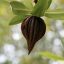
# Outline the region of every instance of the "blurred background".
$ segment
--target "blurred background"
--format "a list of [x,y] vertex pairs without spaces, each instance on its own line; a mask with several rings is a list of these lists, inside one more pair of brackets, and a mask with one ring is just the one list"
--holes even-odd
[[[48,51],[52,53],[61,57],[64,57],[64,20],[60,20],[58,17],[58,20],[50,19],[52,18],[46,18],[45,16],[45,20],[47,21],[45,21],[47,26],[47,30],[45,36],[38,41],[35,45],[35,46],[32,51],[30,55],[28,55],[27,44],[26,40],[25,39],[22,34],[21,30],[20,26],[21,28],[21,24],[13,25],[14,26],[9,26],[9,23],[11,19],[12,19],[14,15],[11,9],[11,7],[9,3],[10,1],[14,1],[12,0],[0,0],[0,64],[64,64],[64,63],[63,59],[62,61],[58,60],[60,61],[55,61],[51,59],[48,59],[47,57],[39,55],[38,53],[41,52]],[[64,9],[64,0],[53,0],[51,5],[49,9],[52,9],[53,10],[57,8]],[[23,0],[14,0],[16,1],[20,1],[20,2]]]

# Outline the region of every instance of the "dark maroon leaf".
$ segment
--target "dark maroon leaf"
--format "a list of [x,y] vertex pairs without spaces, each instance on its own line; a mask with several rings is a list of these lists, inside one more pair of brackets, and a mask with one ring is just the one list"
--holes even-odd
[[29,53],[29,55],[32,50],[36,42],[43,37],[46,31],[46,26],[44,22],[44,20],[39,17],[33,16],[29,17],[27,17],[23,22],[21,26],[21,29],[23,34],[27,41]]

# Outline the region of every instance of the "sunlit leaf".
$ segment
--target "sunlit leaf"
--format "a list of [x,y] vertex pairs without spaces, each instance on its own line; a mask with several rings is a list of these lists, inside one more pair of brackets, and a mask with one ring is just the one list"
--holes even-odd
[[50,11],[45,12],[45,16],[49,18],[55,19],[59,19],[64,20],[64,10],[58,10],[60,9],[56,10]]
[[46,52],[41,52],[40,55],[44,57],[47,57],[48,59],[57,60],[64,60],[64,58],[56,55],[50,52],[44,51]]
[[13,13],[16,15],[31,15],[31,12],[29,10],[21,9],[23,10],[18,10],[12,9]]
[[13,9],[21,9],[19,10],[27,8],[23,3],[15,1],[11,1],[13,2],[10,2],[10,6],[11,5]]
[[52,0],[48,0],[47,8],[45,9],[48,9],[49,8],[51,3],[52,3]]
[[29,7],[29,10],[32,10],[33,8],[32,0],[22,0],[22,4],[23,2],[24,4],[28,9]]
[[39,0],[35,6],[33,10],[33,13],[31,14],[38,16],[44,15],[45,11],[49,8],[50,5],[52,0]]
[[30,13],[29,9],[22,3],[16,1],[13,1],[9,3],[11,4],[13,13],[17,15],[26,15]]
[[25,18],[25,16],[16,16],[10,21],[9,25],[14,25],[22,22]]

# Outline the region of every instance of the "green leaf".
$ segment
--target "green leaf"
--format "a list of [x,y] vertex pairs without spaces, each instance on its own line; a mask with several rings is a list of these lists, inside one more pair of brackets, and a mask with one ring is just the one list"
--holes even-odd
[[64,60],[64,58],[56,55],[50,52],[45,51],[45,52],[38,53],[42,56],[45,57],[47,57],[48,59],[57,60]]
[[33,10],[32,15],[39,16],[44,15],[45,11],[49,8],[50,5],[52,0],[39,0],[36,5],[35,5]]
[[11,5],[13,9],[21,9],[19,10],[27,8],[23,3],[15,1],[11,1],[13,2],[10,2],[10,6]]
[[52,2],[52,0],[48,0],[48,2],[46,10],[49,8]]
[[28,10],[32,10],[33,8],[32,0],[22,0],[22,3],[28,8],[30,9]]
[[31,13],[31,11],[29,11],[29,9],[22,3],[16,1],[13,1],[9,3],[11,4],[13,13],[17,15],[27,15]]
[[64,10],[62,10],[56,9],[58,10],[55,10],[51,11],[53,10],[45,12],[45,15],[46,17],[58,20],[58,19],[63,20],[64,20]]
[[12,9],[13,13],[16,15],[31,15],[31,11],[24,9],[20,10]]
[[16,9],[20,9],[24,8],[22,9],[28,8],[22,3],[17,1],[14,1],[10,2],[10,3],[12,7],[12,8]]
[[9,25],[14,25],[22,22],[26,17],[27,16],[17,16],[13,17],[14,18],[10,21]]

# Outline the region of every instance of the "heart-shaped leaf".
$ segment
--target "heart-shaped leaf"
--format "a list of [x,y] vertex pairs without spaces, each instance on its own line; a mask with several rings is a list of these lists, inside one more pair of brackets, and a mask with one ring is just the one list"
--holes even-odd
[[26,15],[30,13],[29,9],[22,3],[16,1],[13,1],[9,3],[11,4],[13,13],[17,15]]
[[[27,17],[22,23],[21,28],[23,34],[27,41],[28,49],[29,52],[28,53],[29,55],[32,50],[36,42],[41,39],[44,35],[46,31],[46,25],[44,21],[44,20],[39,17],[33,16],[29,16],[31,17]],[[38,36],[38,37],[37,38],[37,36]]]
[[58,20],[56,19],[64,20],[64,10],[57,9],[55,10],[51,11],[53,10],[45,12],[45,16],[49,18],[55,19]]
[[[32,15],[37,16],[39,16],[44,15],[45,11],[49,8],[50,5],[52,0],[39,0],[36,5],[35,5],[33,10]],[[42,13],[43,13],[43,14],[42,15]]]
[[16,16],[10,21],[9,25],[14,25],[20,23],[24,20],[26,16]]

